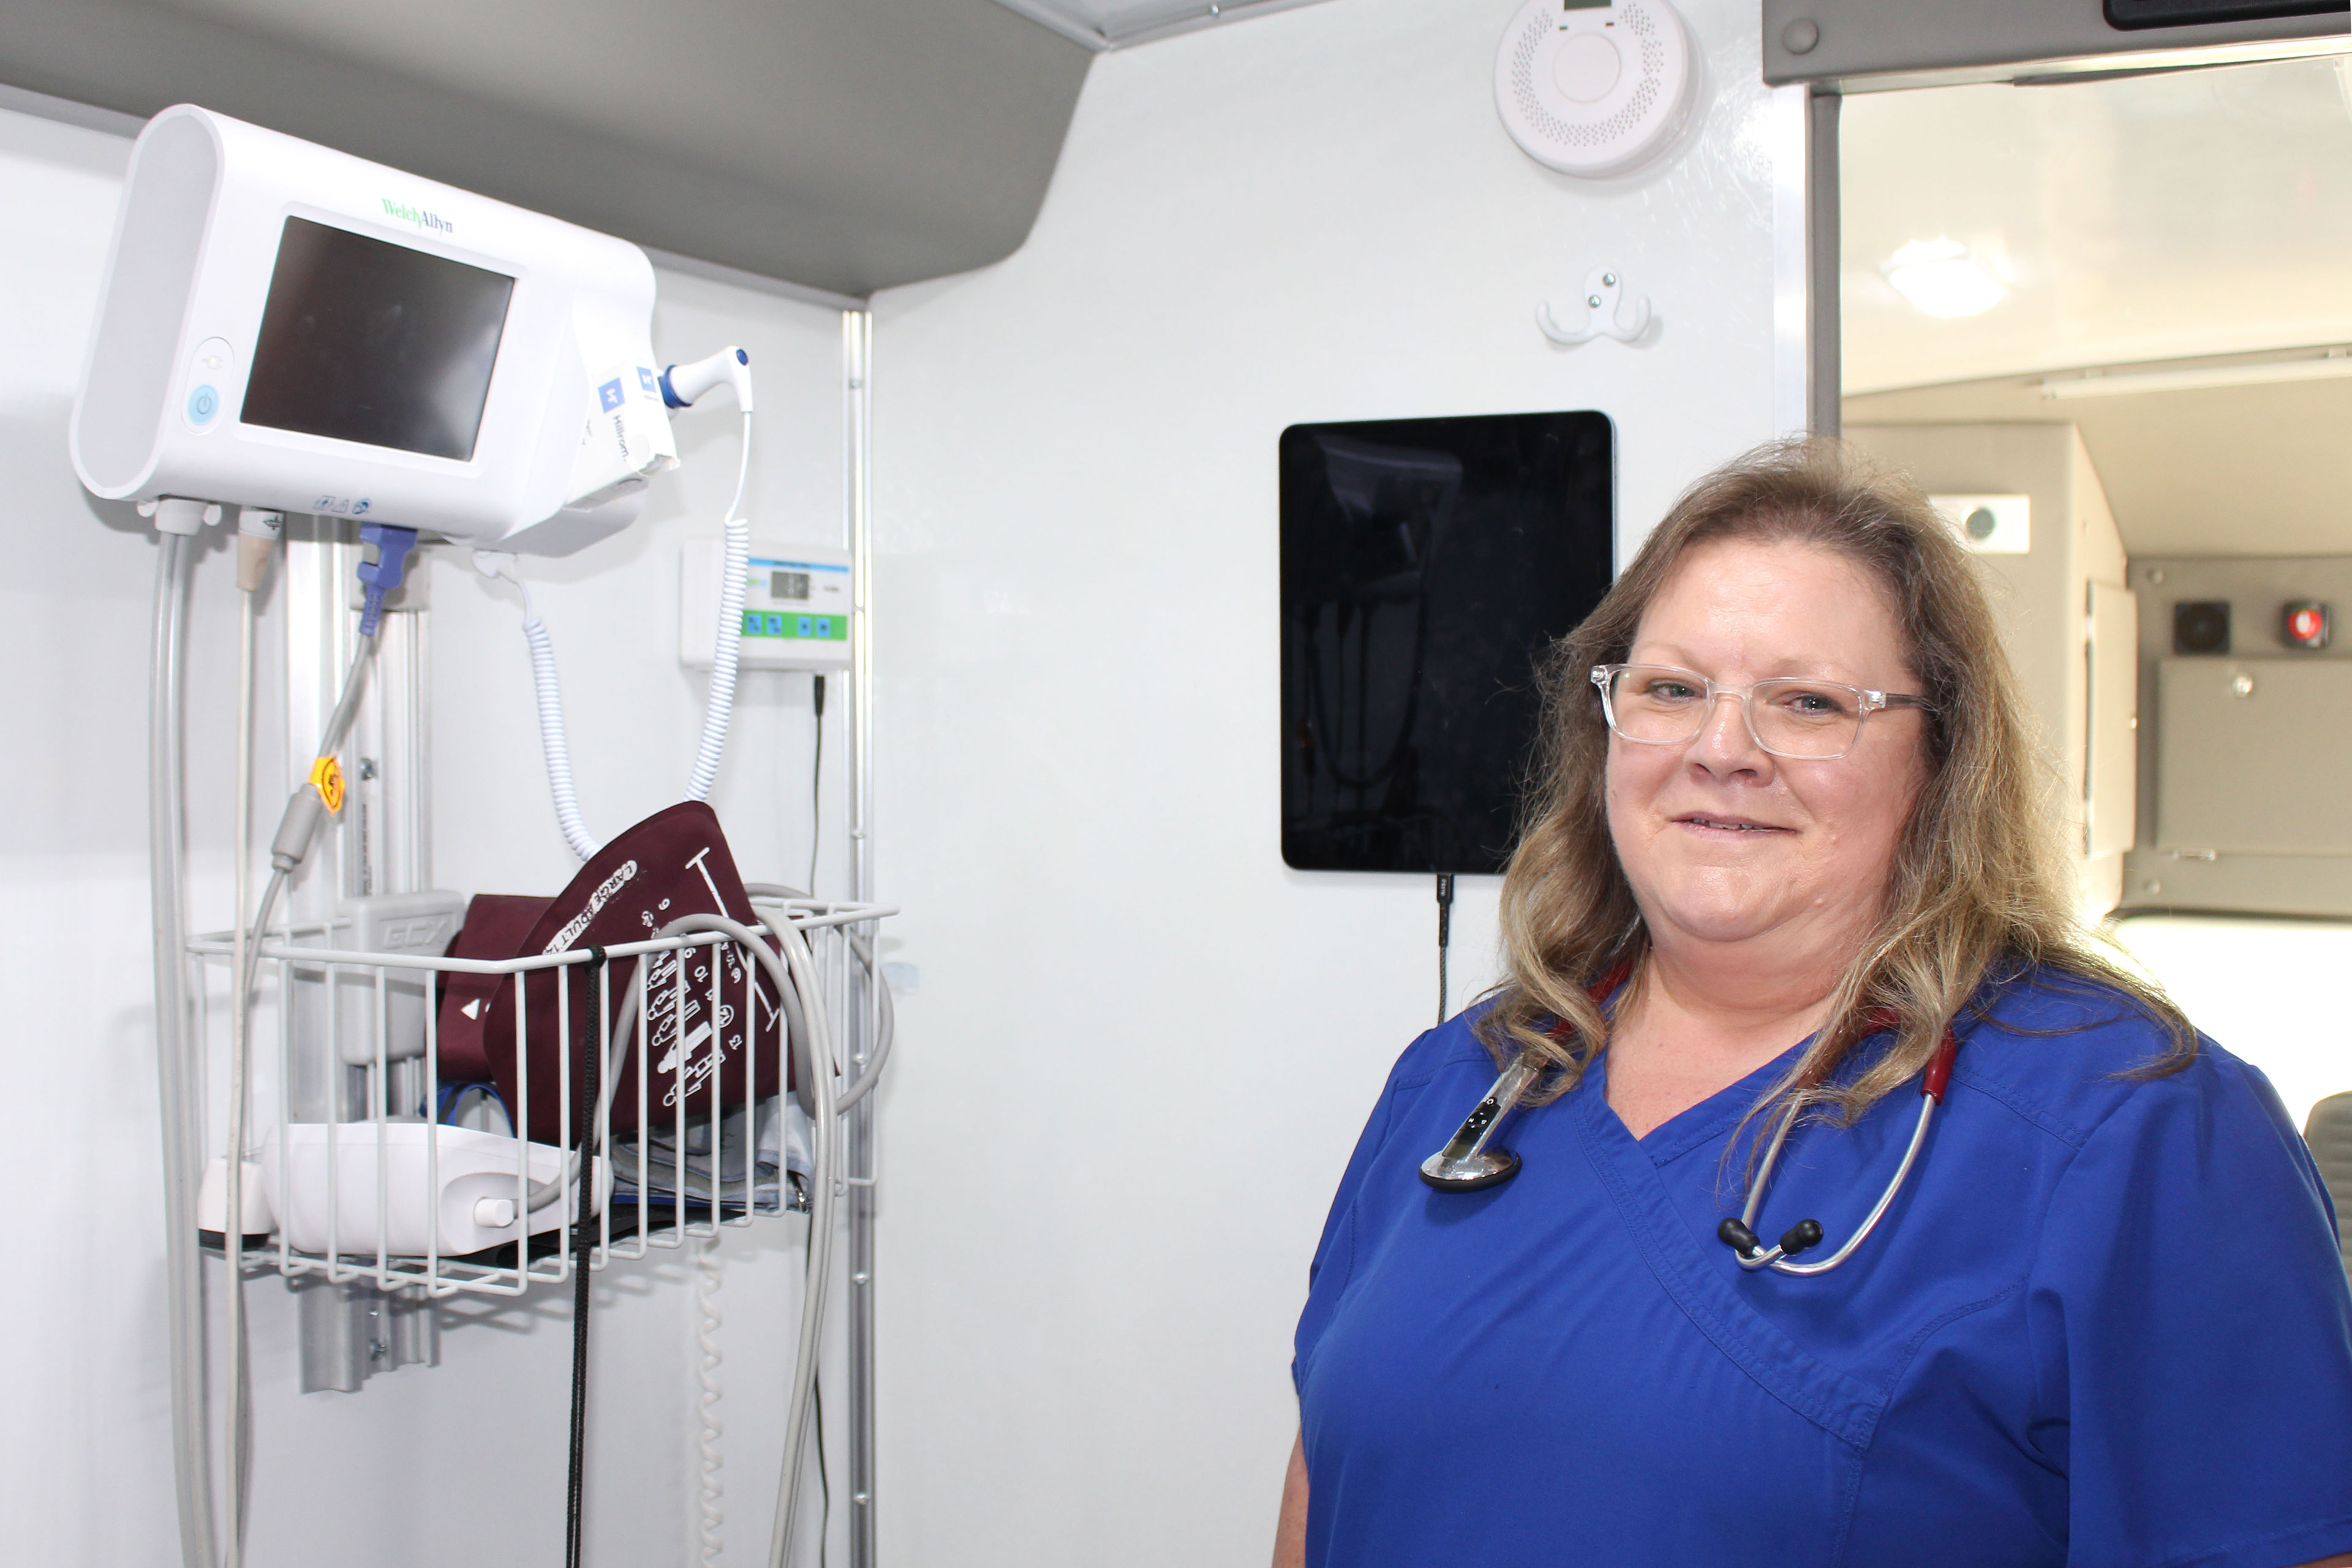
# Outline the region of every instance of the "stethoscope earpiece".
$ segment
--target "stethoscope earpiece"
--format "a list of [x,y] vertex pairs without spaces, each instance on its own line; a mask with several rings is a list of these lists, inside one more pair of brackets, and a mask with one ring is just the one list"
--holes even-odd
[[1791,1107],[1781,1118],[1749,1188],[1741,1216],[1725,1218],[1717,1228],[1717,1238],[1733,1249],[1741,1267],[1750,1271],[1768,1268],[1783,1274],[1803,1276],[1823,1273],[1841,1266],[1874,1229],[1903,1188],[1919,1155],[1934,1115],[1947,1089],[1958,1047],[1957,1036],[1948,1027],[1942,1042],[1922,1076],[1920,1111],[1900,1165],[1854,1234],[1829,1258],[1800,1265],[1791,1259],[1821,1244],[1826,1233],[1818,1220],[1804,1218],[1784,1234],[1776,1247],[1763,1249],[1753,1227],[1770,1175],[1801,1106]]
[[[1780,1237],[1778,1250],[1780,1257],[1793,1257],[1818,1245],[1823,1237],[1824,1230],[1819,1221],[1809,1218],[1801,1221]],[[1759,1251],[1760,1242],[1755,1232],[1738,1216],[1727,1216],[1717,1227],[1717,1238],[1745,1257]]]

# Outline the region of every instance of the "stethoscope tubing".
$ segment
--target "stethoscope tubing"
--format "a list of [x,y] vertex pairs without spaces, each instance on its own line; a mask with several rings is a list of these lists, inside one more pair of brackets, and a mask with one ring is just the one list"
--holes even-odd
[[[1747,1194],[1739,1222],[1726,1221],[1721,1233],[1745,1271],[1770,1270],[1793,1277],[1813,1277],[1840,1268],[1875,1230],[1907,1184],[1948,1089],[1959,1042],[1954,1031],[1948,1026],[1940,1046],[1922,1073],[1919,1111],[1899,1165],[1860,1226],[1832,1255],[1811,1261],[1795,1262],[1783,1241],[1767,1247],[1748,1246],[1758,1240],[1753,1229],[1780,1155],[1804,1106],[1795,1105],[1781,1115]],[[1515,1152],[1493,1144],[1501,1126],[1538,1074],[1522,1054],[1514,1058],[1446,1145],[1420,1165],[1421,1179],[1434,1189],[1459,1193],[1484,1190],[1517,1175],[1521,1162]],[[1808,1228],[1817,1239],[1822,1228],[1809,1220],[1790,1236]]]
[[[1822,1274],[1840,1267],[1874,1231],[1903,1189],[1921,1152],[1940,1098],[1923,1089],[1918,1117],[1898,1168],[1859,1227],[1836,1251],[1825,1258],[1800,1263],[1789,1259],[1779,1243],[1754,1254],[1734,1253],[1742,1268],[1752,1271],[1766,1268],[1786,1275],[1803,1277]],[[1802,1107],[1793,1107],[1781,1119],[1749,1189],[1741,1216],[1742,1224],[1752,1231],[1773,1169],[1790,1131]]]

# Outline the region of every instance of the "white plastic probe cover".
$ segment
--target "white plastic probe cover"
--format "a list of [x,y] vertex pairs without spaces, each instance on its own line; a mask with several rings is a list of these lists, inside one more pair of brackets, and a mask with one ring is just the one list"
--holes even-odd
[[668,366],[659,379],[665,400],[671,407],[693,406],[711,388],[723,384],[732,386],[740,412],[753,413],[754,405],[748,353],[739,346],[730,345],[698,361]]
[[1667,0],[1615,0],[1614,5],[1581,0],[1529,0],[1507,27],[1497,57],[1496,84],[1498,112],[1516,142],[1538,163],[1568,174],[1597,178],[1629,172],[1663,151],[1684,127],[1693,101],[1696,74],[1688,32]]

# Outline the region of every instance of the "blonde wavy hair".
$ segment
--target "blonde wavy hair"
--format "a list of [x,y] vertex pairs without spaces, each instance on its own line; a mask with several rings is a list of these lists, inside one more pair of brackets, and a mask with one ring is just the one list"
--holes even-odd
[[[1723,540],[1802,542],[1837,552],[1882,586],[1906,638],[1905,659],[1925,698],[1926,778],[1888,871],[1882,918],[1833,991],[1827,1019],[1799,1063],[1762,1100],[1849,1120],[1923,1069],[1962,1010],[1988,1001],[1990,989],[2036,968],[2110,991],[2158,1026],[2168,1044],[2143,1070],[2156,1075],[2186,1067],[2196,1050],[2196,1034],[2163,995],[2100,954],[2079,918],[2051,805],[2055,779],[2034,736],[1973,562],[1915,485],[1823,437],[1762,446],[1700,479],[1679,499],[1591,616],[1551,649],[1539,674],[1545,709],[1517,844],[1505,874],[1500,921],[1509,974],[1475,1029],[1500,1062],[1519,1052],[1548,1068],[1538,1100],[1563,1094],[1606,1047],[1610,1026],[1589,986],[1622,970],[1638,979],[1650,942],[1607,828],[1604,783],[1611,740],[1588,671],[1626,659],[1645,612],[1695,546]],[[1895,1043],[1849,1077],[1839,1070],[1857,1043],[1891,1026]]]

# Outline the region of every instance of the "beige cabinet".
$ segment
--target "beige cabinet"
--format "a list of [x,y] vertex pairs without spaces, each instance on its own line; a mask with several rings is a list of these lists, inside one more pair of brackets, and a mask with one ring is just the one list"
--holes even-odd
[[2100,483],[2073,424],[1893,424],[1849,426],[1845,436],[1856,447],[1906,471],[1932,496],[2025,496],[2031,510],[2025,550],[1992,549],[1979,553],[2008,654],[2038,724],[2068,839],[2077,861],[2085,914],[2103,916],[2120,900],[2124,854],[2134,843],[2137,813],[2137,605],[2127,581],[2123,543]]

